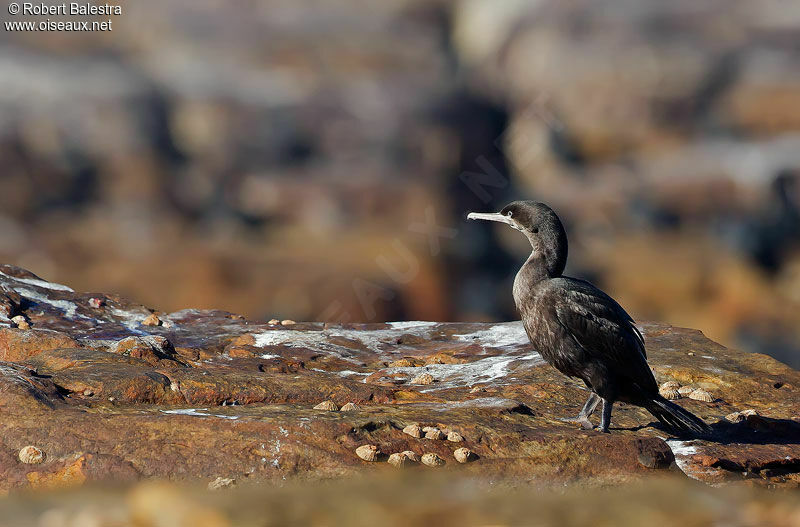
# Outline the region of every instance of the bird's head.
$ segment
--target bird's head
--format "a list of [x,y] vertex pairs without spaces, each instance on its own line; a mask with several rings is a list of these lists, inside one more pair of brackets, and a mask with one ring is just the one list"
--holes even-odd
[[467,215],[468,219],[493,221],[504,223],[521,232],[527,237],[531,244],[534,258],[543,258],[550,276],[559,276],[563,271],[566,264],[567,252],[567,239],[565,230],[559,218],[553,210],[546,204],[532,201],[515,201],[505,206],[500,212],[492,213],[481,213],[471,212]]

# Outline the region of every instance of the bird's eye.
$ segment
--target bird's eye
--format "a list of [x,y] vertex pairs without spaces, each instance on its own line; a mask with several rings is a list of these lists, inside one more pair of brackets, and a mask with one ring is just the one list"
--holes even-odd
[[512,211],[508,211],[506,214],[506,216],[510,218],[511,216],[512,218],[513,213]]
[[539,231],[538,227],[534,227],[532,230],[533,233],[538,233]]

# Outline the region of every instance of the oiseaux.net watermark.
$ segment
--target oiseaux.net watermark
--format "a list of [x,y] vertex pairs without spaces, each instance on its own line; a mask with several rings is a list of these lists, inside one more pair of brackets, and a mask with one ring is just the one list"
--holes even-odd
[[57,3],[25,2],[9,2],[7,12],[12,18],[4,21],[4,29],[8,32],[84,32],[99,31],[104,32],[113,31],[114,18],[123,14],[122,6],[110,4],[97,4],[85,2]]

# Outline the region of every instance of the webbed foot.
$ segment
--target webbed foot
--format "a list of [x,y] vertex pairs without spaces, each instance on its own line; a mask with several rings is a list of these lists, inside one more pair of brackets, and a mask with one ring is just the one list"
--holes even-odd
[[595,393],[590,393],[582,409],[576,417],[572,418],[563,418],[562,421],[570,423],[576,423],[580,425],[583,430],[592,430],[594,427],[589,418],[592,414],[600,401],[600,399]]
[[573,418],[561,418],[560,420],[567,423],[579,424],[583,430],[593,430],[594,426],[589,419],[585,416],[579,415]]

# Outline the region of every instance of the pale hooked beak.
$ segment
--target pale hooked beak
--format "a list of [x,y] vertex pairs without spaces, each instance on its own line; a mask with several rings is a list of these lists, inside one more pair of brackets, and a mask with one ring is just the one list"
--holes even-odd
[[484,220],[505,223],[518,230],[519,230],[517,223],[509,216],[499,213],[481,213],[471,212],[467,215],[467,219],[476,220]]

